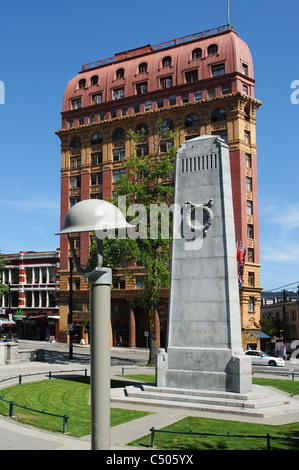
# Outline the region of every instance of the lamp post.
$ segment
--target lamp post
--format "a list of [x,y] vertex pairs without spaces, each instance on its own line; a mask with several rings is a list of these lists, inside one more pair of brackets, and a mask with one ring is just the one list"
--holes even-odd
[[[112,204],[106,201],[89,199],[80,202],[71,207],[65,217],[62,229],[57,235],[67,234],[77,272],[83,274],[90,287],[90,330],[91,334],[90,357],[91,401],[91,438],[92,450],[110,450],[110,328],[112,268],[102,267],[102,240],[111,230],[120,229],[125,229],[132,226],[127,223],[122,213]],[[95,232],[97,237],[97,266],[93,269],[82,269],[74,248],[74,242],[70,237],[70,233],[82,233],[84,232]]]

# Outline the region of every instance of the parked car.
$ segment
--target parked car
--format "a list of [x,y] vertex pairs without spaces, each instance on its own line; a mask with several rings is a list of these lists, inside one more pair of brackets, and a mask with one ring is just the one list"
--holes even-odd
[[245,355],[250,356],[252,364],[254,365],[258,364],[262,365],[277,366],[283,366],[285,365],[285,361],[280,357],[276,357],[270,356],[262,351],[254,350],[247,350],[246,352],[245,350]]

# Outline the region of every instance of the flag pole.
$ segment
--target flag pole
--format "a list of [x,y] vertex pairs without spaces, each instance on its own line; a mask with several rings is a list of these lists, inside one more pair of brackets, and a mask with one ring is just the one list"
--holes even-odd
[[227,0],[227,23],[229,26],[230,22],[230,0]]

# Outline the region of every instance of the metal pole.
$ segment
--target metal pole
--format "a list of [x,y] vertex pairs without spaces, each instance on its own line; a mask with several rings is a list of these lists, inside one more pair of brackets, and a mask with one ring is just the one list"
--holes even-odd
[[227,0],[227,23],[229,26],[230,22],[230,0]]
[[92,450],[110,450],[110,333],[111,289],[111,283],[105,284],[100,280],[89,281],[90,285],[90,329],[91,333],[90,360],[91,371],[90,375],[91,385],[91,438]]

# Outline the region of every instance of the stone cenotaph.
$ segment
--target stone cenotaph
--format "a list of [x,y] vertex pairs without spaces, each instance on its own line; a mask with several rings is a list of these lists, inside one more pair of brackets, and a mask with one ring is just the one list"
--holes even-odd
[[252,391],[251,361],[242,351],[240,310],[237,271],[236,248],[229,154],[228,145],[218,136],[202,136],[184,142],[177,153],[176,159],[171,270],[168,327],[167,350],[160,349],[157,355],[157,387],[162,387],[222,391],[244,393]]

